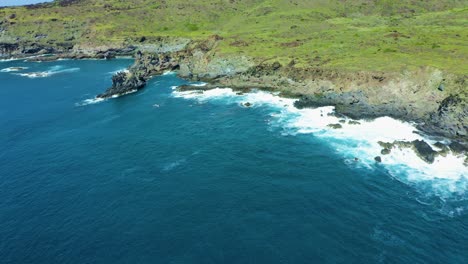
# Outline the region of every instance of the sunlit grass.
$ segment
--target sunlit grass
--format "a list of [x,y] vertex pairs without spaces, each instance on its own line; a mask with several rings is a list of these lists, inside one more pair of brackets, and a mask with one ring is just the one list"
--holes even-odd
[[[293,59],[297,62],[297,66],[330,68],[348,70],[399,70],[424,66],[431,66],[454,73],[464,74],[468,73],[468,46],[467,22],[468,10],[464,1],[418,1],[414,0],[396,1],[381,0],[373,1],[360,0],[350,1],[265,0],[223,1],[208,0],[188,1],[177,0],[165,1],[135,0],[131,1],[109,0],[83,0],[77,4],[62,6],[57,2],[38,9],[29,9],[24,7],[0,9],[0,17],[5,17],[7,31],[0,35],[0,42],[13,41],[19,36],[21,41],[32,41],[46,44],[66,42],[74,42],[92,45],[135,43],[143,36],[148,38],[160,36],[185,37],[203,39],[216,33],[224,38],[217,51],[222,54],[243,54],[262,60],[269,59],[287,63]],[[47,38],[35,39],[39,34],[46,34]],[[8,18],[13,12],[17,18]]]

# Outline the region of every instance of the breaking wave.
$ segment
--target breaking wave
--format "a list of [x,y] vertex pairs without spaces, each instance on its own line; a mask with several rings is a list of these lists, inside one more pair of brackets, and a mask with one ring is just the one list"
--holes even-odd
[[80,70],[80,68],[71,68],[63,69],[63,66],[57,65],[59,66],[54,66],[49,68],[49,70],[43,72],[39,72],[19,73],[13,73],[16,75],[24,77],[33,78],[43,78],[48,77],[59,74],[70,73],[76,72]]
[[115,75],[116,74],[120,72],[124,72],[127,73],[130,71],[126,68],[122,68],[117,70],[109,72],[109,74]]
[[95,97],[97,98],[92,98],[83,100],[82,102],[74,104],[77,106],[83,106],[93,104],[99,103],[105,101],[105,99],[103,98],[99,98]]
[[[468,168],[464,164],[464,157],[449,153],[444,157],[438,155],[432,165],[422,160],[412,149],[404,148],[393,148],[390,154],[386,155],[381,154],[382,147],[377,143],[381,141],[386,142],[424,140],[434,149],[438,150],[434,145],[436,141],[426,138],[420,134],[413,124],[388,117],[383,117],[372,120],[352,120],[345,117],[337,117],[332,106],[316,108],[298,109],[294,106],[295,99],[282,98],[276,94],[262,91],[256,91],[249,93],[238,93],[228,88],[222,89],[219,88],[205,91],[173,91],[174,97],[196,100],[200,102],[210,101],[231,104],[237,104],[243,107],[268,107],[272,109],[269,120],[269,125],[280,128],[282,135],[312,134],[317,138],[326,141],[336,153],[342,156],[347,164],[356,164],[355,160],[362,166],[368,169],[382,169],[398,180],[410,185],[429,186],[432,194],[436,194],[439,197],[451,197],[455,195],[467,200],[468,180]],[[381,156],[382,163],[376,163],[374,157]],[[340,129],[335,129],[329,126],[331,124],[339,125]]]
[[29,68],[27,67],[7,67],[9,68],[5,68],[1,70],[0,71],[1,72],[7,72],[5,73],[11,72],[15,72],[25,70]]
[[167,71],[162,74],[163,76],[170,75],[174,75],[177,73],[173,71]]
[[[107,98],[101,98],[96,97],[92,98],[86,99],[80,102],[75,104],[77,106],[82,106],[99,103],[107,100]],[[133,89],[135,90],[131,90],[123,94],[118,95],[114,95],[109,98],[118,98],[118,97],[130,94],[137,92],[137,89]]]

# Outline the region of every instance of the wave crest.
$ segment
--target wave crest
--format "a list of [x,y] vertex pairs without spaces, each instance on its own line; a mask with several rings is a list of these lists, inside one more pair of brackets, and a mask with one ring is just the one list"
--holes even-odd
[[54,66],[50,67],[48,71],[40,72],[19,73],[13,73],[16,75],[24,77],[33,78],[43,78],[48,77],[59,74],[70,73],[76,72],[80,70],[80,68],[73,68],[63,69],[63,66],[57,65],[58,66]]
[[[270,125],[281,127],[284,135],[313,134],[315,138],[326,140],[334,150],[348,160],[354,160],[358,158],[359,162],[368,168],[374,169],[383,168],[393,177],[409,185],[430,185],[433,193],[441,197],[446,197],[454,194],[466,196],[468,187],[468,168],[464,164],[464,156],[448,153],[445,157],[437,156],[432,164],[425,163],[411,148],[393,148],[389,154],[381,155],[382,148],[378,142],[385,142],[425,140],[434,150],[436,141],[423,137],[418,129],[413,124],[388,117],[382,117],[371,120],[354,120],[344,117],[337,117],[334,113],[334,106],[316,108],[298,109],[294,106],[295,99],[280,98],[277,94],[260,91],[256,91],[249,93],[239,94],[228,88],[217,88],[212,90],[202,91],[173,91],[173,97],[189,99],[203,102],[209,100],[214,102],[218,101],[224,103],[256,107],[264,106],[272,109]],[[374,159],[377,155],[381,157],[383,163],[377,164]]]

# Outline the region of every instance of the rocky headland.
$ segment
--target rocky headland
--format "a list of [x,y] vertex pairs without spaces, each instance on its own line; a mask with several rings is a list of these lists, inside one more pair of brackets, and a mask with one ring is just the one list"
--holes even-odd
[[[417,70],[397,72],[362,71],[354,72],[339,71],[315,67],[298,67],[293,59],[288,64],[282,64],[274,59],[261,61],[251,57],[240,55],[227,55],[218,53],[216,47],[224,40],[220,36],[214,35],[202,40],[193,40],[182,38],[160,38],[157,42],[150,45],[135,45],[115,47],[88,47],[76,46],[64,48],[11,45],[0,44],[0,55],[5,58],[18,57],[27,57],[31,61],[47,61],[61,59],[110,59],[120,56],[133,56],[136,62],[126,70],[112,76],[112,86],[96,97],[109,98],[123,95],[143,89],[150,78],[168,71],[177,71],[179,76],[188,80],[206,82],[207,86],[180,86],[179,90],[205,90],[220,87],[228,87],[241,92],[247,92],[253,89],[259,89],[277,92],[286,97],[297,98],[295,106],[299,108],[327,106],[335,106],[336,114],[356,119],[369,119],[386,116],[416,123],[418,128],[429,135],[448,138],[456,144],[456,151],[451,144],[438,151],[433,150],[426,142],[389,142],[382,154],[397,146],[411,148],[425,161],[429,163],[433,162],[435,156],[444,154],[447,149],[457,153],[466,153],[468,133],[468,106],[466,100],[468,91],[467,87],[466,76],[447,73],[431,67],[422,67]],[[332,128],[339,129],[341,124],[330,124]]]
[[[374,72],[341,72],[316,68],[296,68],[293,60],[285,66],[276,61],[265,61],[259,62],[247,57],[224,56],[216,54],[215,48],[223,39],[218,36],[211,36],[208,40],[188,42],[186,46],[167,52],[137,54],[135,63],[126,74],[130,79],[139,76],[145,80],[169,70],[177,70],[179,76],[188,80],[208,82],[204,87],[187,85],[179,87],[180,91],[195,90],[206,90],[221,87],[227,87],[242,92],[247,92],[254,88],[277,92],[286,97],[299,98],[295,105],[297,108],[328,106],[335,106],[337,115],[342,115],[355,119],[371,119],[383,116],[387,116],[416,123],[418,128],[429,135],[450,138],[453,142],[436,152],[424,141],[402,142],[392,142],[393,146],[412,148],[425,162],[432,163],[437,155],[444,155],[449,149],[458,154],[467,152],[468,106],[466,100],[466,76],[448,74],[434,68],[424,67],[416,71],[409,71],[398,73]],[[110,96],[119,90],[113,89],[115,85],[108,90]],[[330,124],[330,127],[339,128],[340,124]],[[462,90],[465,94],[451,93]]]

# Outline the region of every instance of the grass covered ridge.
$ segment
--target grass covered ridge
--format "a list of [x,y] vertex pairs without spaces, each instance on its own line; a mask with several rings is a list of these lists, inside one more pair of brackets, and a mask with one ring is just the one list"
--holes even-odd
[[242,54],[262,60],[277,60],[285,64],[294,59],[299,67],[318,67],[350,71],[365,70],[398,71],[425,66],[432,66],[451,73],[464,74],[468,73],[468,30],[468,3],[463,0],[403,0],[399,1],[385,0],[201,0],[194,1],[177,0],[64,0],[37,6],[0,9],[0,42],[32,41],[46,44],[67,43],[100,45],[139,42],[144,36],[150,43],[152,38],[160,36],[187,37],[200,40],[216,33],[224,38],[217,50],[220,54]]

